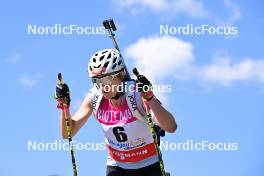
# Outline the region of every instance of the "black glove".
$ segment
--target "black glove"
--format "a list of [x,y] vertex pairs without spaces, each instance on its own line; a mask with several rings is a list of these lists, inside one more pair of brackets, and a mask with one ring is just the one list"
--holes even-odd
[[158,144],[159,146],[160,144],[160,137],[164,137],[165,135],[165,131],[159,127],[159,126],[155,124],[154,126],[154,130],[157,136]]
[[152,99],[154,95],[152,89],[152,85],[150,81],[143,75],[138,75],[137,78],[137,89],[140,93],[141,92],[142,97],[148,101]]
[[136,81],[137,83],[136,90],[142,93],[141,94],[142,98],[148,101],[152,99],[154,96],[152,89],[152,85],[150,81],[144,76],[139,74],[138,70],[136,69],[138,68],[134,68],[133,71],[133,72],[136,76],[137,77],[137,81]]
[[70,100],[71,102],[70,95],[70,91],[68,85],[65,83],[61,83],[57,84],[55,93],[54,97],[57,101],[58,103],[57,107],[61,109],[63,109],[65,106],[68,107],[70,106]]
[[144,91],[148,91],[146,90],[151,88],[151,84],[149,80],[143,75],[138,75],[137,78],[136,83],[137,81],[138,86],[138,90],[139,92]]

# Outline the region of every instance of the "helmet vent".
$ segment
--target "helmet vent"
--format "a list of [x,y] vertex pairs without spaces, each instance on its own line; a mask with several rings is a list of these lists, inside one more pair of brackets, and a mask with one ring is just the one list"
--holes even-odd
[[109,61],[105,63],[104,66],[105,67],[107,67],[109,65]]
[[97,65],[99,66],[94,66],[94,68],[100,68],[101,66],[101,64]]
[[90,71],[92,71],[92,67],[90,65],[89,67]]
[[114,70],[116,68],[117,64],[115,64],[117,63],[113,64],[112,69]]
[[106,50],[101,53],[104,54],[109,51],[107,50]]
[[93,58],[93,62],[95,63],[96,62],[96,58]]
[[113,62],[114,64],[116,62],[117,58],[118,57],[114,57]]
[[99,60],[102,61],[104,58],[104,56],[101,56]]
[[118,65],[120,66],[122,62],[123,61],[119,60]]
[[107,58],[108,59],[112,58],[111,57],[111,53],[110,52]]

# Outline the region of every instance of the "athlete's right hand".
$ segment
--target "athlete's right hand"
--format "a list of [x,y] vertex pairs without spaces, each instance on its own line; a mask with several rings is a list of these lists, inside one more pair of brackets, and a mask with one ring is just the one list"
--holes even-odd
[[68,85],[65,83],[63,81],[60,72],[58,75],[58,83],[56,87],[54,98],[56,99],[58,103],[57,108],[62,109],[66,107],[67,109],[70,105],[70,100],[71,102],[70,95],[70,91]]

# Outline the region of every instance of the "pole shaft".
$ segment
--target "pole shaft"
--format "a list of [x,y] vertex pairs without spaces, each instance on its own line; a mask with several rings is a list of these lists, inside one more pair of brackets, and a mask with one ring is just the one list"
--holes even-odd
[[68,138],[69,143],[71,151],[71,157],[73,170],[74,176],[77,176],[77,170],[75,158],[74,154],[74,150],[72,142],[72,138],[69,118],[69,112],[68,107],[64,106],[64,110],[62,111],[64,111],[65,119],[66,127]]
[[147,117],[150,128],[150,131],[154,140],[156,151],[158,155],[159,162],[162,175],[162,176],[166,176],[166,174],[163,161],[162,156],[160,149],[158,145],[158,141],[156,133],[154,129],[154,123],[153,123],[150,111],[146,101],[144,102],[147,113]]

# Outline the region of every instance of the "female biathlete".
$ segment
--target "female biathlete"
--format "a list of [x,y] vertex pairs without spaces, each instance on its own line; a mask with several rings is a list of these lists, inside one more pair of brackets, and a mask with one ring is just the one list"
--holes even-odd
[[[173,116],[163,107],[150,89],[142,89],[146,86],[151,86],[150,82],[142,75],[138,77],[142,80],[140,85],[136,81],[128,79],[128,75],[126,72],[124,60],[118,50],[114,49],[107,49],[95,53],[91,58],[88,65],[88,71],[89,75],[92,79],[94,86],[84,99],[78,111],[73,116],[69,118],[72,135],[73,137],[86,122],[93,112],[97,120],[101,125],[105,135],[105,140],[109,153],[107,160],[106,176],[162,176],[161,170],[157,153],[155,147],[154,140],[150,131],[149,125],[146,119],[146,109],[149,108],[152,113],[153,121],[162,129],[170,133],[175,132],[177,126]],[[70,95],[68,86],[64,83],[56,86],[56,90],[55,97],[58,102],[58,108],[63,109],[63,105],[70,105]],[[60,127],[63,138],[68,138],[65,121],[65,113],[61,110],[60,119]]]

